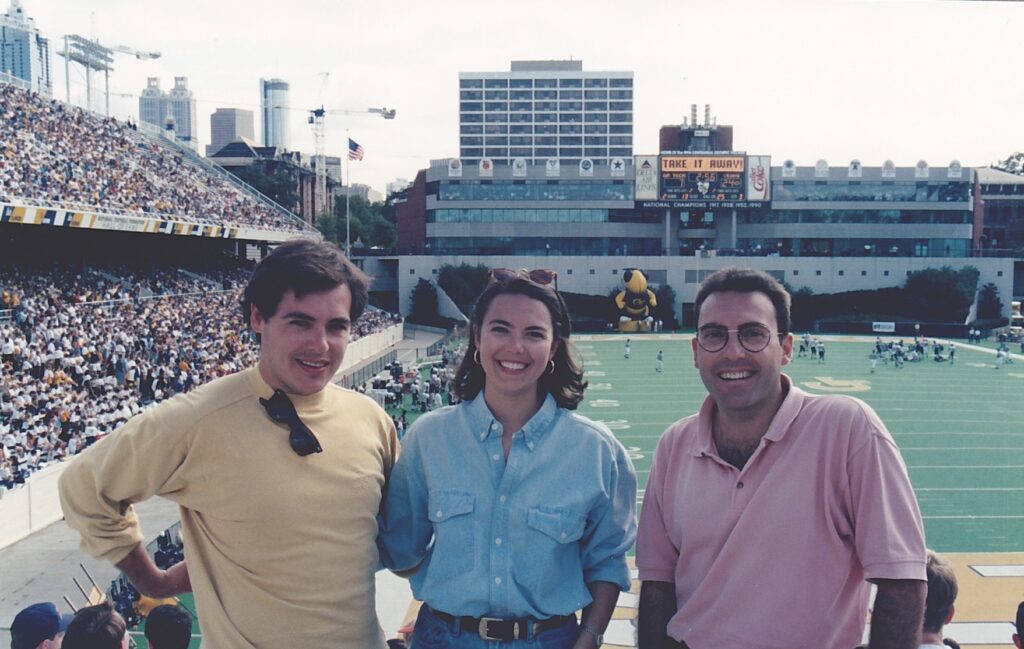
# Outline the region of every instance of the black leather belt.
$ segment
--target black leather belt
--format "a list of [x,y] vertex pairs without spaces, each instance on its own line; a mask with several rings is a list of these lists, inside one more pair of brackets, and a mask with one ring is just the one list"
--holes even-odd
[[439,619],[449,624],[457,623],[461,630],[478,634],[483,640],[500,641],[507,641],[531,639],[542,633],[558,628],[565,624],[570,620],[575,621],[575,616],[557,616],[543,620],[537,620],[532,618],[510,619],[483,617],[479,618],[467,617],[458,617],[430,608],[428,609]]

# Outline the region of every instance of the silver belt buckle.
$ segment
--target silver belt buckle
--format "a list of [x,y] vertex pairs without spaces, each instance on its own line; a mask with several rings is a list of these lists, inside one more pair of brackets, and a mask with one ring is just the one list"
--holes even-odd
[[[505,620],[498,618],[481,617],[478,629],[479,636],[484,640],[497,641],[504,640],[501,638],[490,636],[488,626],[489,622],[501,622]],[[515,622],[513,625],[513,639],[518,639],[519,633],[519,623]]]

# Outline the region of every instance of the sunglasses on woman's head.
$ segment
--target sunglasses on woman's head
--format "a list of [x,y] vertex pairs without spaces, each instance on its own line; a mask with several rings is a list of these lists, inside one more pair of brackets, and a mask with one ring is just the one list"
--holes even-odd
[[525,269],[515,270],[507,268],[495,268],[490,270],[490,276],[491,280],[504,284],[516,279],[523,279],[538,285],[545,286],[553,283],[557,286],[557,272],[549,269],[541,269],[527,270]]

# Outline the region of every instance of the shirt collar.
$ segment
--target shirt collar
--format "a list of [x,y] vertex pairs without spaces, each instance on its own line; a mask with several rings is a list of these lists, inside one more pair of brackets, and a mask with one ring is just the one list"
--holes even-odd
[[[486,403],[483,390],[473,400],[465,404],[472,429],[477,440],[482,443],[492,436],[501,436],[503,432],[502,426],[490,410]],[[552,423],[558,414],[558,406],[549,392],[545,397],[540,409],[524,424],[521,431],[526,446],[531,452],[550,429]]]
[[[807,393],[795,386],[787,375],[781,373],[781,379],[786,395],[763,437],[766,441],[775,442],[781,441],[789,431],[790,425],[796,418],[803,406]],[[704,455],[717,455],[717,449],[713,440],[712,427],[712,419],[716,404],[709,394],[705,399],[698,413],[698,434],[694,437],[690,447],[691,454],[697,457]]]

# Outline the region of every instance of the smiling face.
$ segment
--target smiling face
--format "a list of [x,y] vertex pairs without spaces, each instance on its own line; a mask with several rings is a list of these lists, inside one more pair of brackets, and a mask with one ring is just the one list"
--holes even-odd
[[262,377],[270,387],[296,395],[311,395],[322,390],[336,373],[342,361],[349,338],[351,303],[351,292],[345,283],[333,289],[310,293],[298,299],[292,290],[284,294],[273,317],[264,318],[253,304],[251,308],[251,329],[261,336],[259,368]]
[[698,345],[696,338],[692,340],[694,363],[708,392],[715,401],[720,411],[732,415],[756,415],[767,409],[777,407],[782,395],[781,368],[790,362],[792,354],[792,335],[786,335],[780,340],[776,332],[778,328],[774,306],[768,296],[760,292],[718,292],[710,295],[700,308],[698,327],[716,325],[735,330],[745,325],[758,324],[765,326],[772,332],[771,339],[766,348],[756,353],[749,352],[741,346],[736,334],[731,331],[726,346],[717,352],[708,352]]
[[[475,333],[475,342],[480,354],[480,363],[486,377],[484,391],[488,399],[525,398],[536,397],[538,390],[538,382],[554,356],[558,343],[555,339],[551,316],[546,306],[540,301],[521,294],[502,294],[494,298]],[[523,402],[532,404],[532,400]]]

